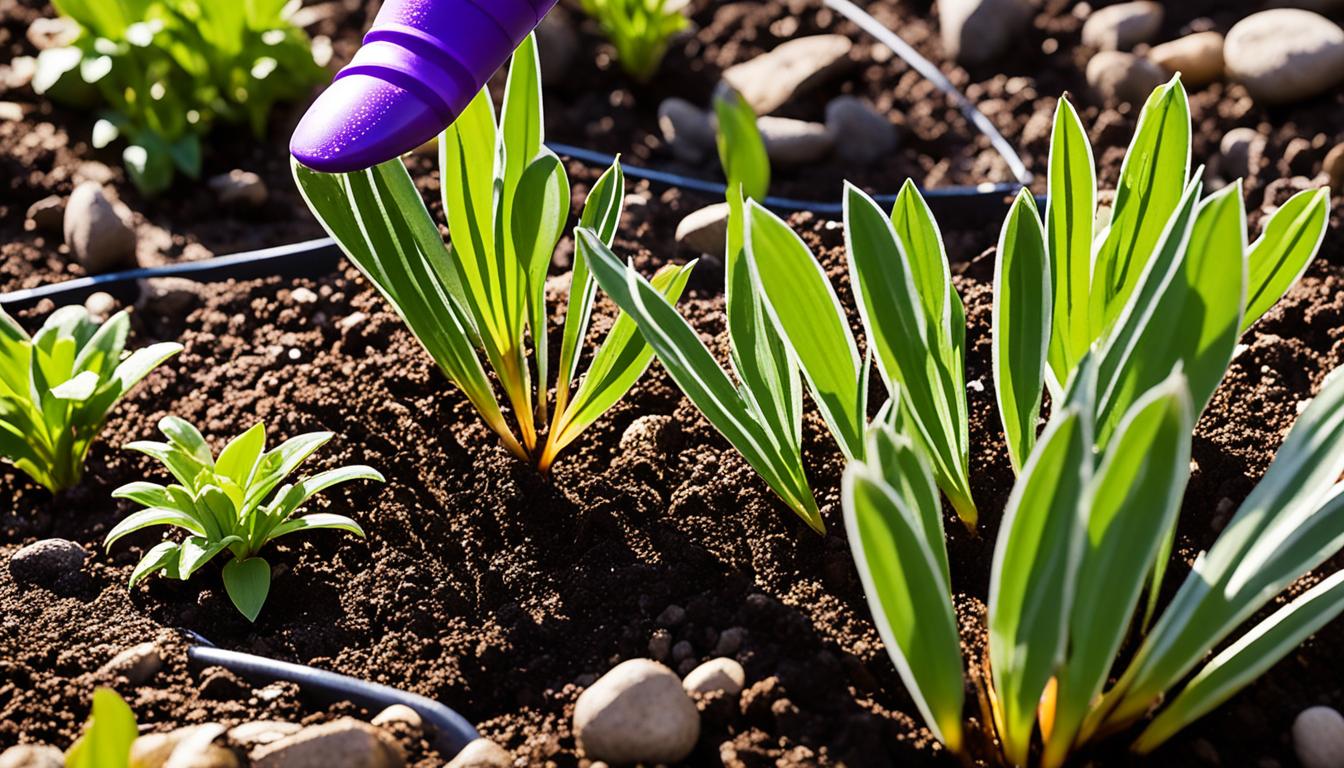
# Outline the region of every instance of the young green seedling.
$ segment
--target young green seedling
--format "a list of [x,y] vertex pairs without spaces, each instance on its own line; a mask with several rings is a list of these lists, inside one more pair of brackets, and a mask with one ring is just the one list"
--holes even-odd
[[[653,353],[628,318],[619,317],[595,353],[577,389],[580,356],[587,338],[596,286],[582,250],[575,255],[556,371],[554,409],[549,408],[547,394],[552,375],[545,295],[547,270],[570,213],[570,186],[562,162],[544,144],[540,73],[535,38],[529,35],[512,58],[500,122],[485,88],[439,139],[443,202],[452,242],[447,246],[401,160],[394,160],[356,174],[322,174],[294,163],[294,175],[309,207],[346,254],[388,300],[448,378],[459,388],[512,454],[547,471],[559,453],[626,394],[650,364]],[[623,208],[626,184],[618,161],[591,187],[579,224],[598,233],[606,244],[614,238]],[[693,264],[664,266],[651,280],[674,304],[684,288]],[[519,429],[514,433],[495,394],[478,348],[498,380]]]
[[65,768],[129,768],[131,764],[131,748],[139,734],[135,715],[123,699],[111,688],[99,688],[94,692],[90,715],[82,734],[66,753]]
[[178,482],[166,486],[147,482],[133,482],[114,491],[112,495],[145,506],[116,525],[106,536],[105,547],[136,531],[155,526],[170,526],[184,529],[189,534],[181,542],[164,541],[149,549],[132,573],[129,587],[157,572],[185,581],[214,557],[226,551],[232,556],[221,572],[226,591],[236,608],[253,622],[263,606],[271,583],[271,566],[258,554],[269,542],[292,533],[322,529],[344,530],[363,538],[364,530],[350,517],[329,513],[299,514],[302,506],[317,494],[333,486],[359,479],[383,481],[382,475],[370,467],[358,465],[336,468],[281,485],[301,464],[332,437],[332,433],[322,432],[296,436],[267,452],[265,424],[259,423],[233,439],[215,457],[200,432],[187,421],[168,415],[158,425],[168,442],[137,441],[125,447],[159,460]]
[[181,345],[169,342],[154,344],[124,357],[124,348],[130,329],[129,314],[123,311],[100,325],[90,318],[83,306],[68,306],[52,312],[36,335],[31,337],[0,308],[0,456],[53,493],[78,484],[89,447],[105,425],[111,408],[135,385],[161,363],[181,351]]
[[641,83],[648,82],[658,70],[673,38],[688,27],[689,21],[684,12],[689,0],[581,0],[581,7],[588,16],[596,20],[615,48],[617,61],[627,73]]
[[201,172],[202,139],[218,121],[247,125],[261,138],[274,103],[302,98],[325,76],[307,34],[291,21],[292,4],[279,0],[244,2],[196,2],[192,0],[54,0],[58,12],[78,25],[79,34],[69,46],[49,48],[39,54],[32,87],[39,93],[77,107],[103,107],[92,133],[92,143],[98,149],[124,138],[123,162],[133,183],[145,194],[162,193],[171,183],[176,171],[195,179]]

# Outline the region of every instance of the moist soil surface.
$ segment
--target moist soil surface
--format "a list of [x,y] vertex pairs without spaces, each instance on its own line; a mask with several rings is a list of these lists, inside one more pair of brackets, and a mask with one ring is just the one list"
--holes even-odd
[[[702,699],[704,730],[690,765],[951,765],[918,717],[876,635],[844,537],[837,496],[842,459],[813,411],[804,423],[807,464],[829,532],[818,536],[792,516],[654,365],[628,397],[584,435],[546,478],[510,456],[357,272],[349,268],[309,281],[266,280],[201,286],[194,310],[163,315],[152,304],[136,312],[137,342],[178,337],[187,349],[128,397],[92,452],[83,485],[55,499],[7,467],[0,470],[0,495],[15,500],[3,511],[0,559],[32,539],[60,536],[81,543],[92,556],[82,576],[50,587],[17,584],[0,570],[5,680],[0,699],[0,747],[21,740],[69,741],[81,717],[92,670],[121,648],[173,627],[193,630],[226,647],[307,663],[411,690],[452,705],[527,764],[580,765],[568,724],[583,687],[621,660],[649,656],[654,633],[667,630],[679,656],[662,660],[681,668],[725,652],[744,663],[748,687],[737,699]],[[263,419],[275,440],[317,429],[337,433],[308,470],[365,462],[383,471],[389,482],[342,487],[314,506],[353,516],[368,530],[367,541],[327,532],[282,541],[266,555],[277,571],[269,603],[254,626],[233,611],[212,564],[187,584],[156,578],[128,593],[125,579],[157,534],[139,533],[103,554],[100,539],[132,507],[109,499],[111,489],[137,479],[164,480],[159,466],[114,446],[153,436],[157,420],[170,412],[191,420],[216,444]],[[1308,276],[1252,330],[1197,432],[1191,480],[1168,584],[1177,584],[1263,472],[1299,408],[1344,356],[1340,341],[1344,254],[1333,236]],[[1222,708],[1176,738],[1146,765],[1292,765],[1289,726],[1297,710],[1315,704],[1342,705],[1344,624],[1335,623]],[[970,649],[977,648],[993,540],[1012,479],[993,406],[988,330],[993,259],[964,236],[949,239],[956,284],[967,305],[973,490],[984,517],[977,537],[947,517],[954,581]],[[119,684],[152,723],[267,715],[247,686],[206,705],[204,676],[175,665],[171,673],[142,687]],[[682,308],[721,359],[726,359],[720,268],[708,258],[694,275]],[[616,246],[647,272],[662,262],[651,201],[630,207]],[[844,272],[839,227],[802,213],[791,219],[836,279]],[[1130,765],[1121,740],[1090,754],[1097,765]],[[319,719],[328,715],[287,699],[280,713]],[[601,302],[593,335],[607,328],[612,310]],[[436,767],[442,757],[420,750],[413,764]],[[30,325],[52,308],[40,306],[22,315]]]
[[[305,281],[268,280],[201,286],[189,312],[146,305],[135,311],[135,344],[177,338],[187,347],[124,400],[90,456],[83,485],[55,499],[6,465],[0,473],[0,563],[26,542],[57,536],[75,540],[91,555],[81,574],[51,585],[18,584],[0,567],[0,747],[27,740],[66,745],[76,734],[94,684],[109,681],[126,694],[144,722],[163,727],[215,719],[325,719],[337,712],[303,700],[291,690],[211,683],[217,673],[188,669],[174,627],[196,631],[225,647],[308,663],[422,693],[454,707],[527,764],[579,765],[568,723],[578,692],[618,661],[651,655],[650,639],[663,629],[692,661],[733,654],[748,672],[740,698],[702,700],[704,730],[690,765],[954,765],[923,727],[870,621],[837,508],[842,459],[811,408],[804,427],[807,466],[830,533],[819,537],[795,519],[683,397],[656,363],[630,394],[571,447],[548,478],[511,458],[367,283],[349,268]],[[197,423],[215,446],[264,418],[274,441],[321,428],[338,435],[307,470],[367,462],[387,475],[387,484],[343,486],[314,505],[356,517],[369,533],[366,541],[327,531],[282,541],[266,555],[278,572],[268,604],[254,626],[232,609],[213,564],[187,584],[155,578],[128,593],[125,580],[157,535],[144,532],[103,553],[102,536],[132,508],[109,498],[110,490],[135,479],[166,480],[158,465],[116,446],[156,436],[155,422],[170,412]],[[1167,585],[1174,589],[1262,474],[1302,405],[1344,356],[1344,251],[1337,203],[1323,252],[1301,283],[1251,331],[1196,433],[1191,480]],[[988,330],[998,210],[991,206],[941,221],[966,309],[973,494],[984,513],[978,537],[947,518],[953,576],[970,652],[977,653],[992,545],[1012,478],[994,410]],[[994,72],[943,68],[974,97],[1038,172],[1043,168],[1054,96],[1074,90],[1093,133],[1102,179],[1114,180],[1135,111],[1091,102],[1082,90],[1079,21],[1067,3],[1047,3],[1032,30]],[[1294,765],[1289,728],[1298,710],[1320,703],[1344,708],[1344,626],[1336,622],[1228,703],[1180,735],[1144,765]],[[261,172],[273,195],[263,212],[220,211],[201,187],[155,202],[137,200],[109,157],[113,185],[141,213],[137,227],[158,227],[179,245],[155,252],[161,260],[235,251],[320,234],[292,190],[282,152],[287,128],[277,119],[272,144],[222,141],[216,161]],[[53,236],[23,231],[23,211],[35,198],[69,191],[74,172],[97,155],[73,136],[86,136],[87,120],[44,106],[21,123],[0,123],[3,289],[79,275]],[[1254,106],[1239,86],[1215,85],[1191,92],[1196,158],[1214,158],[1223,131],[1242,124],[1257,127],[1270,143],[1246,180],[1253,235],[1265,211],[1318,175],[1325,151],[1344,139],[1344,93],[1273,111]],[[616,246],[647,273],[666,261],[690,258],[670,238],[680,217],[713,199],[636,183]],[[750,41],[699,52],[718,68],[775,44],[766,34],[791,3],[695,5],[702,30],[731,28],[730,18],[755,19]],[[710,256],[694,273],[682,310],[723,360],[722,263]],[[164,671],[146,685],[103,679],[95,671],[118,650],[162,635],[168,652]],[[880,3],[872,10],[939,62],[936,19],[924,4]],[[1239,3],[1192,2],[1169,8],[1164,37],[1210,26],[1224,31],[1247,10]],[[823,260],[847,306],[840,227],[815,215],[790,219]],[[606,114],[643,116],[598,147],[644,146],[660,158],[652,101]],[[615,94],[623,77],[609,66],[547,96],[552,124],[589,87]],[[371,10],[356,3],[313,30],[334,36],[338,59],[350,52]],[[0,8],[0,44],[23,51],[22,29],[39,6],[26,0]],[[1120,739],[1085,757],[1105,766],[1131,765]],[[553,139],[594,135],[578,121],[602,116],[574,108],[579,117],[551,128]],[[557,250],[551,294],[562,298],[571,244]],[[691,41],[669,53],[668,73],[689,71]],[[412,168],[427,194],[437,189],[429,162],[416,158]],[[445,757],[412,743],[413,765],[440,766]],[[577,202],[596,174],[571,162]],[[819,10],[799,7],[799,29],[820,29]],[[22,322],[34,329],[51,305],[24,312]],[[604,331],[612,312],[603,300],[593,334]],[[301,286],[319,296],[313,304],[295,298]],[[601,45],[583,28],[585,52]]]

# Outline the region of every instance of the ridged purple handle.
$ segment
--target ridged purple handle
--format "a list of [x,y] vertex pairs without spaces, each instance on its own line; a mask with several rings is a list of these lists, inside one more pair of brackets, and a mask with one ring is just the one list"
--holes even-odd
[[416,148],[448,127],[558,0],[389,0],[380,10],[359,51],[303,116],[291,140],[290,151],[306,166],[322,172],[350,172],[370,167]]

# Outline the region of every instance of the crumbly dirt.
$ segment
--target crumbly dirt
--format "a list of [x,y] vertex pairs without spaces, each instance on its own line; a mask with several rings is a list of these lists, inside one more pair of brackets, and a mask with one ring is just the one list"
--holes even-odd
[[[447,702],[528,763],[577,764],[568,718],[580,690],[619,660],[649,655],[649,641],[668,605],[686,609],[671,638],[690,643],[695,661],[711,657],[722,635],[736,628],[749,685],[738,701],[703,701],[706,726],[691,765],[950,764],[921,725],[870,620],[842,531],[836,495],[842,460],[813,411],[804,424],[807,464],[830,533],[818,537],[787,511],[655,366],[630,395],[581,438],[548,478],[511,458],[362,279],[350,269],[310,281],[267,280],[203,287],[201,305],[184,318],[138,313],[139,342],[179,332],[187,350],[127,399],[90,458],[85,484],[55,500],[8,469],[0,470],[0,493],[15,500],[0,516],[0,558],[36,537],[63,536],[82,543],[92,555],[78,586],[53,590],[18,585],[0,571],[0,602],[9,617],[0,650],[11,661],[0,741],[68,739],[74,732],[87,671],[117,647],[175,626],[197,631],[223,646],[310,663],[397,686]],[[103,555],[98,541],[130,507],[107,497],[118,484],[164,474],[147,460],[113,447],[153,435],[156,420],[169,412],[191,419],[216,443],[263,418],[276,439],[322,428],[338,434],[310,469],[363,461],[386,473],[387,485],[349,485],[315,505],[354,516],[369,530],[366,541],[326,532],[277,544],[268,555],[278,571],[270,602],[254,626],[231,609],[213,565],[188,584],[157,579],[128,593],[124,579],[157,535],[140,533]],[[1302,402],[1341,359],[1339,301],[1344,274],[1339,240],[1334,237],[1308,277],[1253,330],[1197,432],[1195,459],[1171,581],[1178,581],[1263,471]],[[1188,731],[1147,764],[1291,764],[1288,724],[1300,707],[1344,703],[1337,653],[1344,627],[1329,627],[1252,687]],[[967,304],[970,397],[973,489],[986,519],[977,537],[948,520],[955,585],[968,631],[978,622],[998,515],[1012,481],[992,403],[988,341],[992,257],[952,242],[957,287]],[[134,693],[156,719],[180,721],[219,716],[217,708],[200,710],[199,680],[174,674]],[[694,279],[683,309],[721,357],[727,350],[713,260]],[[842,273],[839,230],[831,223],[802,214],[793,220],[835,277]],[[663,261],[629,238],[648,227],[651,205],[635,205],[617,245],[647,270]],[[1119,741],[1096,753],[1097,765],[1128,765]],[[299,285],[318,293],[315,305],[293,301]],[[637,418],[653,419],[657,429],[628,431]],[[610,308],[602,304],[594,333],[605,329]]]
[[[735,655],[747,669],[748,687],[737,701],[701,701],[705,726],[692,765],[953,765],[923,727],[869,619],[837,510],[840,456],[811,408],[804,427],[807,464],[830,533],[819,537],[794,518],[683,397],[656,363],[626,399],[586,433],[547,478],[511,459],[364,280],[351,269],[300,281],[267,280],[206,286],[194,311],[171,316],[138,310],[136,344],[176,337],[188,348],[126,399],[90,457],[85,484],[56,500],[0,465],[0,563],[25,542],[57,535],[78,541],[91,556],[80,576],[49,588],[18,584],[0,567],[0,748],[22,740],[65,744],[77,733],[99,666],[118,650],[177,627],[197,631],[223,646],[312,664],[412,690],[452,705],[527,764],[579,765],[568,721],[580,690],[620,660],[643,656],[667,606],[686,609],[671,638],[689,643],[695,660],[710,658],[724,633],[743,636]],[[131,507],[108,498],[125,481],[164,478],[158,466],[115,447],[155,435],[155,421],[169,412],[193,420],[216,444],[264,418],[275,440],[322,428],[338,434],[309,469],[368,462],[388,475],[387,485],[354,485],[331,492],[315,506],[352,515],[368,529],[367,541],[328,532],[282,541],[267,555],[278,571],[270,601],[255,626],[242,621],[224,596],[215,564],[186,584],[157,579],[128,593],[124,581],[156,534],[143,532],[104,554],[100,539]],[[1304,280],[1252,330],[1197,430],[1191,479],[1168,585],[1174,587],[1260,477],[1299,409],[1344,356],[1344,251],[1337,203],[1323,253]],[[975,537],[947,519],[955,587],[970,655],[975,651],[997,521],[1012,479],[994,410],[989,354],[992,251],[1002,213],[990,204],[941,215],[958,289],[967,305],[973,490],[985,522]],[[1091,103],[1081,82],[1080,22],[1066,2],[1051,1],[997,72],[944,67],[1018,146],[1032,169],[1043,168],[1054,96],[1076,92],[1096,144],[1102,179],[1113,179],[1133,126],[1133,110]],[[1299,709],[1320,703],[1344,708],[1344,627],[1337,622],[1143,765],[1294,765],[1288,728]],[[50,236],[22,231],[23,209],[45,194],[68,192],[76,170],[93,157],[81,118],[44,106],[23,122],[0,125],[0,289],[26,286],[80,274]],[[270,144],[225,137],[220,154],[262,174],[272,189],[272,205],[259,213],[217,212],[209,194],[193,186],[158,202],[136,200],[110,158],[113,186],[153,225],[176,244],[154,252],[163,260],[258,247],[318,233],[288,182],[282,151],[287,129],[277,120]],[[1192,92],[1196,159],[1215,156],[1222,132],[1239,125],[1257,126],[1270,142],[1246,184],[1253,231],[1266,210],[1318,175],[1324,152],[1344,138],[1344,93],[1273,111],[1254,106],[1239,86],[1214,85]],[[188,669],[178,640],[168,639],[168,664],[148,686],[116,682],[146,722],[159,726],[264,717],[319,720],[333,714],[285,689],[269,703],[249,687],[207,685],[208,673]],[[636,183],[617,246],[644,270],[687,257],[670,239],[678,218],[712,199]],[[700,2],[695,19],[718,42],[713,67],[774,46],[768,30],[795,2],[724,3],[715,10]],[[707,257],[697,269],[682,308],[716,353],[726,358],[720,261]],[[573,120],[550,131],[607,140],[665,159],[650,118],[658,103],[641,99],[603,138]],[[929,3],[882,2],[872,10],[924,52],[941,60]],[[1246,5],[1201,0],[1169,6],[1164,37],[1207,26],[1226,31]],[[843,274],[839,227],[803,213],[791,219],[839,282]],[[925,104],[901,64],[888,61],[881,76],[847,83],[854,92]],[[0,46],[24,53],[23,29],[41,4],[22,0],[0,5]],[[552,121],[588,87],[639,93],[609,68],[547,98]],[[314,31],[335,36],[338,60],[353,48],[344,27],[364,25],[369,8],[352,1]],[[949,184],[986,155],[945,155],[943,142],[923,178]],[[698,83],[685,70],[695,50],[678,47],[669,56],[670,94]],[[1121,740],[1086,755],[1098,766],[1130,765]],[[821,176],[784,176],[776,192],[830,183]],[[822,28],[815,7],[797,2],[800,31]],[[443,759],[420,744],[411,750],[416,766],[439,766]],[[624,435],[641,416],[654,418],[656,437]],[[577,201],[594,173],[571,163]],[[436,186],[426,160],[412,165],[426,193]],[[553,274],[563,276],[573,248],[566,241],[557,252]],[[300,285],[319,294],[315,305],[293,301]],[[50,306],[24,313],[32,326]]]

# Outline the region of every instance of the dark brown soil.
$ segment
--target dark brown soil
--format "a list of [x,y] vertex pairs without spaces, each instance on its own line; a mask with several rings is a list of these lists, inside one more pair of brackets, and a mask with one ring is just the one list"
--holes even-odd
[[[737,655],[748,671],[748,689],[737,702],[704,702],[706,729],[691,764],[942,764],[872,627],[840,525],[836,492],[841,459],[814,413],[805,426],[808,466],[831,533],[818,537],[794,518],[680,395],[658,366],[564,458],[549,481],[510,458],[365,282],[350,270],[307,282],[260,281],[203,288],[203,304],[184,319],[139,314],[142,326],[181,328],[186,351],[130,397],[92,454],[84,486],[55,501],[6,468],[0,471],[0,493],[15,500],[4,512],[1,558],[35,537],[63,536],[83,543],[93,556],[79,585],[60,592],[19,586],[0,571],[0,602],[9,618],[0,652],[10,665],[0,746],[22,738],[62,741],[73,735],[86,672],[116,648],[171,626],[195,630],[223,645],[368,677],[445,701],[529,763],[575,764],[568,715],[581,688],[621,659],[649,655],[648,642],[670,604],[686,610],[671,639],[690,642],[696,660],[709,657],[724,631],[745,630]],[[150,462],[112,447],[152,435],[157,419],[169,412],[194,420],[216,442],[264,418],[277,438],[322,428],[339,434],[312,469],[366,461],[389,476],[387,486],[356,486],[329,494],[323,505],[358,518],[370,532],[366,542],[326,532],[278,546],[269,555],[280,570],[268,605],[255,627],[240,619],[223,594],[214,566],[187,584],[156,579],[128,594],[124,580],[155,534],[142,534],[104,556],[97,543],[128,507],[107,497],[121,483],[162,474]],[[1344,355],[1339,343],[1344,258],[1336,237],[1309,275],[1251,334],[1199,431],[1173,584],[1195,552],[1211,543],[1230,503],[1239,503],[1261,473],[1303,401]],[[1241,695],[1190,730],[1147,764],[1291,764],[1288,725],[1300,707],[1344,703],[1338,656],[1344,626],[1334,625]],[[987,521],[976,539],[949,525],[956,589],[971,622],[984,592],[997,517],[1011,482],[992,404],[987,332],[993,259],[953,241],[952,252],[969,318],[967,378],[971,386],[973,487]],[[197,680],[176,673],[134,693],[153,718],[179,722],[255,710],[201,706]],[[684,309],[723,354],[722,307],[713,266],[696,277]],[[840,272],[839,230],[803,214],[793,220],[835,275]],[[628,238],[651,229],[650,206],[634,206],[618,245],[647,270],[662,260]],[[633,420],[655,418],[656,438],[621,440]],[[1128,765],[1118,742],[1096,755],[1099,765]],[[317,304],[296,305],[290,291],[301,284],[319,293]]]
[[[63,535],[91,553],[82,577],[52,589],[17,585],[0,567],[0,747],[33,740],[64,744],[77,732],[98,666],[118,650],[176,626],[197,631],[226,647],[305,662],[408,689],[446,702],[528,763],[576,764],[568,717],[581,688],[621,659],[645,656],[659,616],[672,604],[686,609],[671,635],[707,659],[726,630],[740,629],[748,686],[739,701],[704,701],[705,727],[694,765],[950,765],[923,727],[872,626],[836,508],[841,458],[811,410],[805,428],[808,468],[831,533],[821,538],[793,518],[655,366],[632,394],[577,442],[548,481],[509,457],[365,281],[349,270],[302,281],[267,280],[203,288],[200,306],[184,317],[139,311],[137,343],[178,337],[188,348],[127,399],[93,452],[83,486],[54,500],[1,465],[0,561],[34,539]],[[318,503],[358,518],[370,534],[366,542],[328,532],[289,540],[268,555],[280,569],[269,604],[254,627],[241,620],[223,594],[215,565],[187,584],[156,579],[128,594],[124,580],[155,534],[143,534],[103,554],[100,539],[131,507],[108,499],[111,489],[135,479],[161,479],[157,466],[114,447],[153,435],[156,420],[170,412],[195,421],[216,443],[264,418],[275,438],[326,428],[339,434],[310,469],[368,462],[389,476],[386,486],[351,486]],[[1302,403],[1344,357],[1344,252],[1337,204],[1324,251],[1306,279],[1252,331],[1199,428],[1171,586],[1177,584],[1262,473]],[[992,403],[988,326],[996,211],[942,220],[968,314],[968,358],[973,490],[985,517],[978,539],[949,523],[955,585],[968,630],[985,595],[995,526],[1012,480]],[[1288,727],[1298,710],[1318,703],[1344,707],[1344,625],[1335,624],[1145,765],[1293,765]],[[273,201],[263,213],[218,212],[208,191],[190,186],[159,202],[136,200],[109,158],[116,187],[143,215],[137,226],[171,233],[150,261],[236,251],[319,234],[289,184],[282,148],[290,123],[277,119],[268,145],[224,137],[215,160],[263,174]],[[22,231],[23,210],[37,197],[68,192],[78,166],[93,157],[81,118],[43,106],[38,117],[0,127],[0,289],[77,275],[52,238]],[[1344,93],[1273,111],[1253,106],[1239,86],[1215,85],[1193,93],[1197,158],[1212,158],[1224,130],[1257,125],[1270,144],[1247,186],[1253,218],[1319,173],[1324,152],[1344,138]],[[1055,95],[1066,89],[1083,95],[1077,17],[1055,0],[997,72],[946,69],[1041,170]],[[244,687],[219,700],[178,653],[149,687],[120,686],[145,721],[167,726],[211,719],[330,717],[289,690],[268,704]],[[666,159],[652,133],[656,98],[624,110],[599,107],[613,90],[638,95],[617,71],[603,71],[547,99],[598,98],[552,129],[552,137],[595,136],[585,120],[617,117],[605,148]],[[680,254],[669,236],[682,215],[712,200],[641,184],[617,245],[647,270]],[[717,66],[774,46],[771,25],[792,3],[697,4],[697,20],[720,45],[704,66]],[[892,61],[844,87],[930,110],[906,125],[933,125],[944,115],[901,64]],[[726,356],[719,263],[705,259],[683,305],[696,327]],[[1105,178],[1114,178],[1134,121],[1132,111],[1095,104],[1080,95]],[[936,61],[939,45],[926,3],[880,2],[871,10]],[[1203,1],[1168,5],[1167,37],[1209,22],[1223,31],[1246,10],[1238,4]],[[925,180],[950,184],[962,173],[989,173],[944,137],[930,136]],[[816,216],[792,219],[839,279],[840,229]],[[0,47],[23,52],[23,31],[38,2],[0,3]],[[347,56],[368,9],[352,1],[347,14],[314,30],[336,36],[337,57]],[[714,79],[688,69],[696,51],[678,47],[669,57],[670,93]],[[662,426],[657,440],[621,440],[628,426],[648,415]],[[1096,765],[1129,765],[1121,741],[1096,753]],[[825,177],[782,177],[777,192],[830,183]],[[822,29],[815,6],[799,4],[800,31]],[[296,304],[290,292],[301,285],[319,293],[318,304]],[[415,765],[439,766],[443,759],[421,747]],[[429,164],[417,159],[414,171],[433,188]],[[568,243],[557,253],[555,275],[568,268]],[[592,172],[571,164],[571,178],[592,181]],[[553,122],[569,110],[547,104]],[[892,160],[919,166],[922,154]]]

